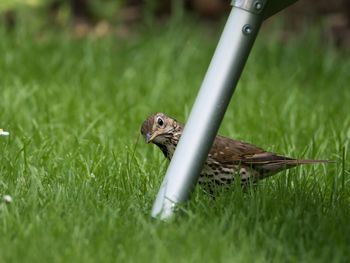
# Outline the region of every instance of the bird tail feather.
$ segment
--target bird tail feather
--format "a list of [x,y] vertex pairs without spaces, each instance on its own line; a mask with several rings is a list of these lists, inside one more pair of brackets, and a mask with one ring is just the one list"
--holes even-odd
[[281,159],[283,160],[274,160],[273,162],[285,164],[296,165],[309,164],[326,163],[333,163],[336,161],[328,160],[319,160],[301,159],[289,159],[285,160]]
[[299,165],[310,164],[332,163],[334,163],[334,161],[328,160],[318,160],[296,159],[291,159],[293,158],[288,159],[284,158],[286,159],[278,159],[272,160],[268,162],[257,162],[253,164],[252,165],[263,174],[263,177],[267,177],[272,175],[283,170],[289,169],[295,167]]

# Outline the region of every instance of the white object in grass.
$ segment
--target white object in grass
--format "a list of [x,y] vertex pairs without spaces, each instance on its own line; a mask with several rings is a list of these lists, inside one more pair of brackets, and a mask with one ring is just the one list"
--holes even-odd
[[13,200],[11,196],[9,195],[4,195],[3,197],[3,201],[6,203],[11,203]]
[[9,134],[9,132],[5,131],[2,129],[0,129],[0,136],[8,136]]

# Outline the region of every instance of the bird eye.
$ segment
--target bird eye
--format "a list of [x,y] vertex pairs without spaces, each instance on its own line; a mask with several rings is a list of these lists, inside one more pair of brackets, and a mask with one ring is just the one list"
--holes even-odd
[[157,120],[157,122],[159,126],[163,126],[164,122],[162,119],[162,118],[159,117]]

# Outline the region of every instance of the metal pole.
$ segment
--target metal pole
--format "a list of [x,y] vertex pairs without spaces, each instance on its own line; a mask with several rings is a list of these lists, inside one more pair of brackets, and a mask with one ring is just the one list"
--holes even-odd
[[201,87],[180,140],[178,144],[152,209],[152,216],[165,220],[172,216],[178,203],[183,203],[188,199],[195,185],[224,115],[249,54],[261,24],[263,20],[297,0],[284,0],[281,5],[280,0],[236,0],[232,2],[233,7]]

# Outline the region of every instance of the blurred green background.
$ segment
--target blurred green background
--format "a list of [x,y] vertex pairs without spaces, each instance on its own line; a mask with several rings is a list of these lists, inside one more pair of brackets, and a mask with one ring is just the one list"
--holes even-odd
[[349,18],[349,1],[301,1],[265,22],[244,70],[243,74],[220,129],[222,135],[250,142],[269,150],[294,157],[335,160],[333,164],[298,167],[261,182],[254,191],[243,192],[237,184],[219,193],[215,200],[207,195],[198,186],[189,204],[182,207],[178,217],[173,222],[161,223],[150,219],[150,211],[168,164],[157,147],[145,144],[140,135],[140,125],[150,114],[161,111],[185,122],[213,53],[229,10],[229,1],[137,1],[86,1],[0,0],[0,127],[10,132],[10,137],[0,137],[0,196],[11,195],[13,203],[0,202],[0,262],[350,262],[350,164],[349,157],[350,125],[349,104],[350,99]]

